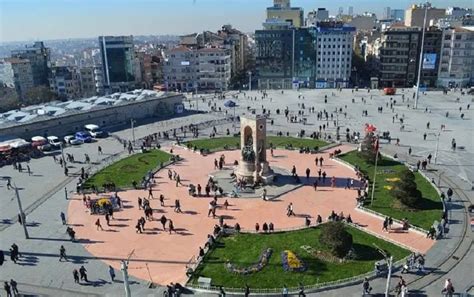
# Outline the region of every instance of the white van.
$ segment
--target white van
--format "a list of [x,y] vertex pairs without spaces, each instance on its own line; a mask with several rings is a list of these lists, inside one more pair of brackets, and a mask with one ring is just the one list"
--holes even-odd
[[107,136],[105,132],[101,130],[99,126],[97,125],[92,124],[88,124],[84,126],[85,130],[90,133],[93,138],[98,138],[105,137]]
[[50,145],[54,147],[55,148],[60,148],[62,144],[62,142],[58,137],[54,136],[48,136],[47,139]]

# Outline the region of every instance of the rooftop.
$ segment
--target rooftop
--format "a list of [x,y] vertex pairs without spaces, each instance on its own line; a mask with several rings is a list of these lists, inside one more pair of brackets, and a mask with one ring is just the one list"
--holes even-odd
[[44,104],[28,106],[20,109],[8,111],[4,113],[0,113],[0,129],[5,128],[12,127],[23,124],[43,121],[58,117],[66,117],[73,114],[84,113],[93,110],[104,109],[111,106],[124,105],[143,100],[148,100],[175,95],[174,93],[160,92],[149,90],[136,90],[126,93],[116,93],[104,96],[95,96],[78,100],[62,102],[56,101]]

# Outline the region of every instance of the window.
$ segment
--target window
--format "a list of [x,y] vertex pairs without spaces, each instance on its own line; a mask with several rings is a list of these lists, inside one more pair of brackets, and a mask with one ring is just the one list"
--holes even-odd
[[457,40],[461,40],[461,38],[462,36],[458,34],[458,35],[455,36],[456,41]]
[[445,40],[451,40],[451,35],[445,35],[444,41]]

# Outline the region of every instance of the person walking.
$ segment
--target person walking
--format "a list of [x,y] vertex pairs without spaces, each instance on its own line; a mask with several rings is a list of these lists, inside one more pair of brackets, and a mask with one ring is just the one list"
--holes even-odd
[[75,269],[73,270],[73,274],[74,282],[76,283],[80,283],[79,277],[79,273],[77,269]]
[[282,292],[282,296],[284,297],[288,297],[288,289],[285,283],[283,286]]
[[103,227],[102,226],[99,218],[98,217],[95,223],[97,230],[101,229],[99,230],[103,231]]
[[13,296],[19,296],[19,292],[17,286],[17,282],[15,280],[11,279],[10,282],[11,291],[13,294]]
[[113,267],[109,265],[109,274],[112,282],[115,282],[115,272]]
[[449,279],[446,279],[444,287],[442,291],[442,294],[447,297],[452,297],[455,292],[455,291],[454,287],[451,281],[451,279],[447,278]]
[[81,266],[79,270],[80,275],[80,279],[86,281],[84,282],[88,282],[87,275],[87,271],[84,266]]
[[142,202],[143,202],[141,198],[139,196],[137,202],[138,202],[138,206],[139,210],[142,209]]
[[290,216],[295,216],[293,208],[293,204],[291,201],[287,208],[287,214],[288,218]]
[[166,229],[167,218],[163,215],[162,216],[160,219],[160,221],[163,227],[163,231],[167,230]]
[[0,250],[0,266],[2,266],[5,260],[5,258],[3,250]]
[[159,198],[160,204],[163,208],[165,206],[164,201],[164,195],[162,194],[160,194]]
[[61,211],[60,215],[61,221],[62,219],[62,224],[65,225],[67,224],[66,217],[63,211],[62,213]]
[[66,261],[68,261],[66,255],[66,251],[63,245],[61,245],[60,248],[60,255],[59,260],[61,263],[62,258],[63,259]]
[[31,170],[29,165],[27,163],[27,171],[29,176],[31,176]]
[[7,283],[9,282],[4,282],[4,290],[5,290],[7,295],[5,296],[10,297],[12,296],[11,292],[11,288],[9,284]]
[[365,296],[366,294],[370,294],[370,293],[372,289],[372,287],[370,285],[368,278],[366,277],[363,282],[362,288],[363,286],[363,291],[362,296]]
[[168,225],[169,229],[169,233],[171,234],[173,230],[176,234],[177,233],[174,227],[173,221],[171,220],[170,219]]

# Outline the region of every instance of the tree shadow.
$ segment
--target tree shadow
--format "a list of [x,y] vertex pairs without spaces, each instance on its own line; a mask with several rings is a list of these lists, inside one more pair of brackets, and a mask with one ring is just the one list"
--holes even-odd
[[377,261],[383,259],[383,256],[378,252],[376,248],[368,245],[364,245],[356,243],[353,243],[353,248],[355,252],[357,259],[357,260],[364,261]]
[[416,208],[420,210],[441,210],[443,209],[443,205],[441,201],[435,201],[422,197],[418,202]]

